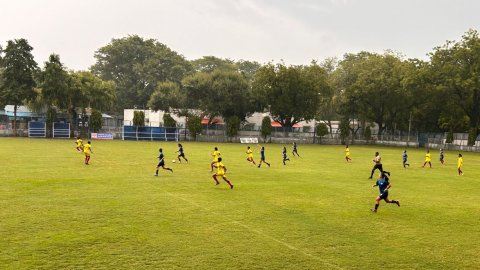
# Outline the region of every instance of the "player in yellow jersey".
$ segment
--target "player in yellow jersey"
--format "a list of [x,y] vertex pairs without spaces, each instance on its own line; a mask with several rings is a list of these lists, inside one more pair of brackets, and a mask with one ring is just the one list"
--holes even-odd
[[345,152],[345,158],[347,162],[348,162],[352,160],[350,157],[351,153],[350,155],[350,150],[348,145],[346,145]]
[[254,165],[256,165],[255,161],[253,159],[253,152],[250,147],[249,145],[247,148],[246,155],[247,153],[247,161],[248,161]]
[[219,157],[216,165],[217,169],[217,173],[213,174],[212,176],[218,186],[219,182],[217,179],[217,176],[221,176],[226,183],[230,186],[230,189],[233,189],[234,186],[233,185],[225,176],[227,169],[223,163],[222,162],[222,158]]
[[458,157],[458,162],[457,166],[458,174],[459,176],[463,175],[462,166],[463,168],[463,158],[462,154],[459,154]]
[[88,165],[89,165],[90,156],[93,152],[91,148],[91,143],[89,140],[86,145],[85,143],[84,147],[83,145],[83,149],[85,156],[85,164]]
[[428,149],[427,152],[425,156],[425,161],[422,167],[426,167],[424,166],[428,163],[430,167],[431,168],[432,168],[431,159],[431,155]]
[[76,143],[76,148],[78,152],[82,152],[83,150],[83,142],[80,136],[78,137],[77,138],[77,139],[75,143]]
[[213,160],[211,164],[211,172],[213,172],[213,168],[216,166],[216,162],[217,163],[220,156],[221,155],[220,152],[219,152],[217,147],[215,147],[214,150],[213,154],[212,152]]

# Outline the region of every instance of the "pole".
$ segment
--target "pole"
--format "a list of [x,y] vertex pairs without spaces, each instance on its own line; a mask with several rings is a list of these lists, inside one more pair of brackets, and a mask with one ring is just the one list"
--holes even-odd
[[410,111],[409,123],[408,132],[407,141],[407,145],[410,140],[411,123],[412,119],[412,113]]

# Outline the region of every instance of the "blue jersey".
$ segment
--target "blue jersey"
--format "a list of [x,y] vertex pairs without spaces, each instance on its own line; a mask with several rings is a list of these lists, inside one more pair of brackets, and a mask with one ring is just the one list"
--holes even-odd
[[284,158],[288,157],[287,156],[287,152],[285,147],[282,152]]
[[163,152],[160,152],[159,156],[158,159],[159,157],[159,162],[162,162],[164,158],[164,156]]
[[379,188],[380,194],[383,194],[385,192],[388,192],[388,190],[386,191],[384,190],[389,186],[389,182],[387,178],[381,178],[377,180],[376,183],[377,184]]
[[179,147],[179,150],[178,151],[180,155],[184,154],[184,152],[183,147]]
[[406,161],[408,157],[407,153],[403,153],[402,157],[404,161]]
[[265,158],[264,148],[263,150],[262,148],[260,152],[261,156],[261,159],[264,160]]

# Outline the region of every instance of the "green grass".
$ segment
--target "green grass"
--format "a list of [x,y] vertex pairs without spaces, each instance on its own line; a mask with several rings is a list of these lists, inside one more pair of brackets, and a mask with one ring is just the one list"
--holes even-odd
[[[480,202],[480,154],[464,153],[464,177],[456,176],[456,152],[445,152],[447,164],[442,167],[438,161],[438,152],[433,151],[433,169],[422,168],[425,149],[408,149],[411,167],[405,170],[401,164],[402,148],[351,146],[353,163],[345,163],[343,146],[298,145],[301,158],[288,157],[292,160],[286,167],[281,164],[281,145],[266,145],[267,161],[273,163],[271,167],[255,168],[245,160],[246,145],[184,142],[184,147],[191,164],[172,164],[177,149],[176,143],[150,142],[93,141],[91,166],[84,166],[82,154],[76,152],[73,140],[56,140],[0,138],[0,269],[384,269],[478,269],[480,264]],[[401,201],[402,207],[382,203],[377,214],[370,213],[379,190],[367,178],[373,165],[372,160],[375,151],[382,153],[384,168],[392,172],[390,197]],[[230,190],[224,182],[215,187],[209,168],[213,146],[219,147],[235,189]],[[165,149],[167,164],[175,172],[160,171],[160,177],[153,177],[159,146]],[[256,161],[259,155],[254,145]]]

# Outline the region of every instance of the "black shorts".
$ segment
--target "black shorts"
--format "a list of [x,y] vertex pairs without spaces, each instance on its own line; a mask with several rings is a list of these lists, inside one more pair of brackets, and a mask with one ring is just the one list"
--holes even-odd
[[162,161],[158,163],[157,167],[163,167],[165,165],[164,161]]
[[381,200],[385,200],[388,199],[388,192],[383,192],[383,193],[379,195],[379,196]]
[[182,153],[177,156],[179,157],[185,157],[184,153]]
[[383,168],[382,164],[375,164],[372,170],[374,171],[374,170],[378,169],[382,172],[383,172]]

